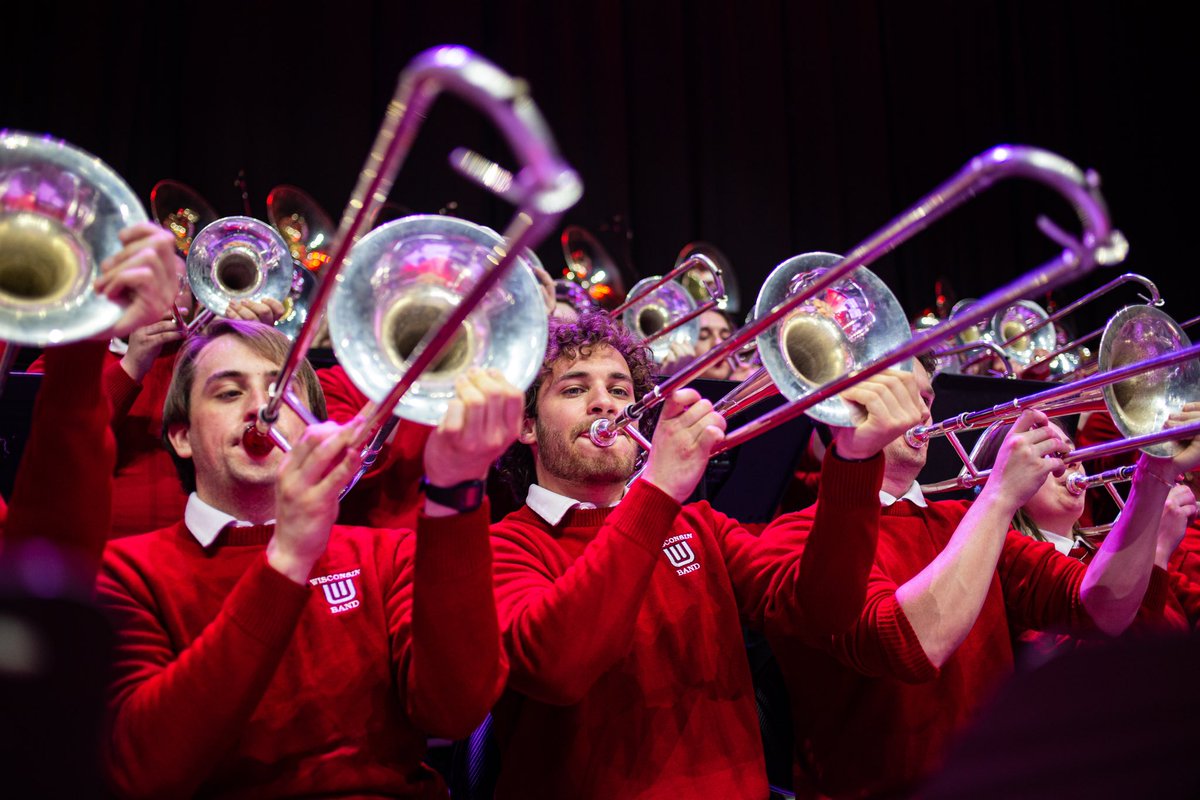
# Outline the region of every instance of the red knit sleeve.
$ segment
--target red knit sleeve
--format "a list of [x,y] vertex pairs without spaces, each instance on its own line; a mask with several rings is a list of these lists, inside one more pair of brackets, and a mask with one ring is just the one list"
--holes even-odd
[[157,617],[156,598],[142,574],[146,554],[134,559],[116,543],[106,553],[98,585],[98,600],[112,621],[116,636],[109,699],[108,734],[105,738],[105,771],[118,796],[191,796],[238,737],[258,705],[285,652],[311,591],[270,568],[264,554],[245,572],[223,604],[218,615],[186,649],[176,655],[176,646]]
[[744,618],[754,627],[763,626],[765,617],[771,615],[773,630],[782,635],[829,635],[847,630],[863,610],[867,582],[875,556],[880,514],[879,491],[882,482],[883,456],[860,462],[845,461],[834,455],[831,448],[826,454],[817,505],[803,511],[782,516],[768,526],[757,538],[723,517],[722,545]]
[[510,687],[538,701],[562,705],[578,703],[598,678],[629,651],[635,631],[635,622],[664,542],[681,506],[647,481],[637,480],[579,557],[559,575],[542,557],[538,532],[506,519],[492,528],[496,599],[505,645],[511,664]]
[[1196,576],[1172,570],[1168,573],[1169,585],[1174,601],[1185,615],[1188,626],[1194,631],[1200,630],[1200,582],[1196,581]]
[[[375,463],[360,480],[359,485],[368,486],[400,461],[408,465],[421,465],[425,442],[434,428],[407,420],[400,420],[391,441],[382,448]],[[325,395],[328,419],[340,423],[349,422],[366,404],[369,400],[353,383],[340,364],[317,370],[318,379]]]
[[1055,630],[1085,633],[1093,631],[1094,626],[1080,598],[1080,587],[1087,568],[1078,560],[1062,557],[1051,544],[1038,541],[1009,530],[997,567],[1009,616],[1017,627],[1038,630]]
[[811,636],[809,643],[831,654],[848,667],[868,677],[886,677],[908,683],[917,683],[934,680],[941,671],[931,662],[895,596],[898,585],[877,566],[872,566],[867,577],[862,608],[857,618],[845,632],[832,636]]
[[90,591],[111,525],[112,474],[115,464],[115,442],[109,426],[108,405],[100,390],[100,375],[107,343],[89,341],[48,349],[44,357],[47,370],[35,402],[29,439],[24,450],[11,497],[6,537],[10,543],[40,538],[47,539],[82,558],[83,575]]
[[500,640],[492,580],[492,559],[488,528],[489,510],[486,502],[480,509],[464,514],[440,518],[420,516],[417,535],[405,535],[397,550],[396,577],[388,593],[387,603],[393,651],[401,697],[409,719],[423,732],[454,739],[465,737],[481,723],[504,690],[508,667]]
[[142,390],[142,385],[134,380],[122,367],[119,358],[111,361],[105,367],[103,377],[104,391],[110,401],[113,424],[119,422],[126,418]]

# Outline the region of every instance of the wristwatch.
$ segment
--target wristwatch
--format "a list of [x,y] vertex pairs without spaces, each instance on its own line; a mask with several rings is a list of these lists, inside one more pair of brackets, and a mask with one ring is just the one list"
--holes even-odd
[[482,505],[485,494],[485,481],[478,479],[468,480],[449,487],[440,487],[432,484],[423,476],[419,485],[427,498],[437,504],[464,513],[476,510]]

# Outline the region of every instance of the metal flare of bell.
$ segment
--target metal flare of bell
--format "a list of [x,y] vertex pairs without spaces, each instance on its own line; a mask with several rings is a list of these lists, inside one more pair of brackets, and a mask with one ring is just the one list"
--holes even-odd
[[[1195,360],[1150,371],[1104,387],[1103,395],[1115,425],[1125,438],[1161,430],[1168,416],[1180,410],[1185,403],[1200,400],[1200,367]],[[1108,321],[1101,340],[1098,358],[1099,370],[1103,372],[1190,346],[1190,339],[1171,317],[1152,305],[1134,305],[1122,309]],[[1182,445],[1176,442],[1165,442],[1141,448],[1153,456],[1171,457],[1182,451]]]
[[219,217],[212,206],[194,189],[176,180],[164,179],[155,184],[151,192],[151,213],[156,222],[171,232],[175,237],[177,250],[186,258],[195,235]]
[[267,198],[268,220],[282,234],[294,260],[309,270],[318,273],[328,260],[335,229],[332,219],[310,195],[297,187],[288,185],[280,185],[272,189]]
[[318,285],[318,279],[313,272],[303,268],[296,268],[293,272],[292,287],[283,301],[284,313],[273,326],[294,341],[308,316]]
[[1037,351],[1051,351],[1056,348],[1057,332],[1053,324],[1044,325],[1028,335],[1021,335],[1045,321],[1049,315],[1041,306],[1031,301],[1022,300],[994,314],[988,328],[991,338],[999,344],[1021,336],[1005,348],[1011,362],[1018,367],[1029,366],[1037,357]]
[[[761,360],[782,394],[791,401],[805,396],[830,381],[885,356],[911,337],[909,324],[901,306],[889,289],[869,270],[861,268],[828,286],[756,338]],[[842,258],[832,253],[817,252],[798,255],[783,262],[769,275],[757,299],[755,313],[761,317],[796,292],[803,290]],[[840,397],[831,397],[806,412],[813,419],[835,426],[853,426],[859,421],[859,412]],[[911,371],[911,363],[902,363],[894,368]]]
[[564,272],[565,279],[580,286],[597,305],[610,310],[619,306],[627,296],[622,273],[611,255],[589,231],[577,225],[569,225],[564,228],[560,238],[566,268]]
[[[693,255],[702,255],[707,257],[721,269],[724,294],[718,301],[717,307],[732,314],[737,314],[742,309],[740,290],[736,274],[728,257],[716,246],[704,241],[696,241],[685,245],[677,256],[674,266],[677,267]],[[713,285],[714,279],[710,271],[702,267],[697,267],[688,271],[680,280],[694,300],[701,304],[709,301],[711,297],[709,287]]]
[[215,314],[224,315],[230,302],[273,298],[283,303],[292,290],[294,266],[289,250],[281,235],[265,222],[244,216],[232,216],[219,219],[207,226],[193,239],[187,260],[187,277],[195,299]]
[[[645,297],[639,299],[622,313],[621,320],[625,327],[642,339],[655,335],[672,323],[695,311],[697,304],[683,285],[673,280],[663,284]],[[648,345],[656,361],[660,362],[668,355],[673,341],[687,348],[694,347],[699,338],[700,323],[697,317],[665,335],[653,340]],[[640,281],[631,289],[630,296],[636,297],[661,279],[657,276],[651,276]]]
[[95,156],[57,139],[18,131],[0,130],[0,339],[21,346],[41,347],[91,338],[112,327],[121,318],[122,306],[92,291],[94,280],[100,275],[100,262],[121,251],[120,230],[148,219],[134,192],[119,175]]
[[[416,346],[437,326],[448,309],[456,306],[480,277],[497,262],[505,240],[490,229],[456,218],[437,215],[414,215],[380,226],[363,237],[354,247],[338,278],[328,312],[330,334],[337,358],[355,385],[370,399],[380,403],[398,383]],[[458,376],[471,367],[498,369],[515,387],[528,388],[540,369],[547,341],[547,316],[540,286],[531,269],[540,262],[527,250],[482,302],[468,316],[446,350],[401,399],[394,411],[398,417],[433,426],[445,415]]]

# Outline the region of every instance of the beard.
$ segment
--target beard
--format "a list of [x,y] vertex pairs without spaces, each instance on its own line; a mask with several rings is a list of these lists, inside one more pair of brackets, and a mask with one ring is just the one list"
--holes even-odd
[[609,483],[624,482],[633,474],[637,456],[637,448],[628,448],[629,440],[623,436],[611,447],[594,449],[588,452],[581,452],[574,444],[578,436],[590,429],[591,421],[585,420],[565,433],[552,431],[539,418],[535,423],[538,447],[537,454],[538,468],[562,480],[578,483]]

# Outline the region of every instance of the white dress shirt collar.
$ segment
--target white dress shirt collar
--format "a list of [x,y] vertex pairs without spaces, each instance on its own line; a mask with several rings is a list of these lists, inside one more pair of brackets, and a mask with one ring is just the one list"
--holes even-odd
[[[185,524],[189,531],[202,547],[207,548],[214,543],[222,530],[229,525],[236,527],[253,527],[253,523],[238,520],[234,517],[209,505],[194,492],[189,496],[185,510]],[[274,520],[270,520],[267,524],[274,524]]]
[[593,509],[599,507],[592,503],[580,501],[554,492],[536,484],[531,484],[527,494],[526,503],[535,513],[552,526],[557,526],[572,508]]
[[1075,540],[1071,537],[1067,537],[1039,528],[1040,532],[1046,541],[1052,544],[1059,553],[1063,555],[1068,555],[1075,545]]
[[879,493],[882,507],[888,507],[901,500],[909,500],[920,508],[928,507],[928,503],[924,496],[919,483],[914,481],[906,492],[898,498],[881,489]]

